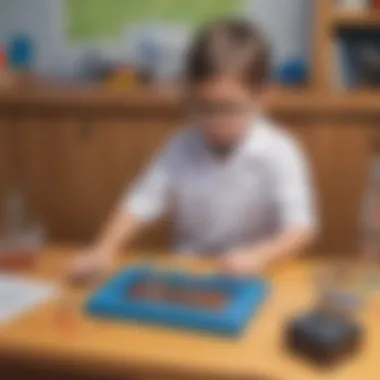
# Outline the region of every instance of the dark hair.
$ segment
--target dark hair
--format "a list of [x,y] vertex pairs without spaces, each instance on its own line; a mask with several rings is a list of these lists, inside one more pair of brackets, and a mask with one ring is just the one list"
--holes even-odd
[[265,38],[251,21],[238,19],[222,20],[213,23],[201,30],[196,37],[194,42],[190,49],[187,62],[186,73],[186,79],[191,83],[196,83],[216,75],[223,74],[235,74],[241,77],[252,89],[256,89],[266,83],[270,74],[270,61],[271,55],[270,48]]

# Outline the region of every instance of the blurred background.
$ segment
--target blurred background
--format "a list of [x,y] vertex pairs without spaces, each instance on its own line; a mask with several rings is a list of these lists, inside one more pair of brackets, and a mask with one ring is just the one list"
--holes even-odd
[[262,25],[273,42],[275,50],[275,62],[277,66],[291,60],[309,60],[312,34],[310,23],[313,17],[312,10],[312,1],[294,0],[269,1],[261,0],[215,0],[206,2],[199,0],[195,0],[190,3],[166,0],[144,0],[137,3],[129,0],[52,0],[13,1],[3,0],[0,3],[0,39],[5,45],[20,35],[29,39],[33,47],[31,67],[39,74],[66,81],[87,79],[86,64],[90,64],[108,67],[130,64],[141,64],[152,59],[156,61],[152,68],[158,76],[165,75],[169,76],[176,75],[180,67],[182,55],[193,32],[207,21],[220,17],[235,15],[247,16]]
[[[170,133],[181,125],[184,115],[181,105],[180,86],[183,61],[189,41],[196,29],[208,21],[227,16],[245,16],[262,26],[275,50],[272,68],[274,89],[267,105],[268,112],[301,140],[312,165],[323,232],[315,252],[343,254],[355,254],[360,242],[360,211],[365,189],[376,186],[368,179],[377,151],[378,139],[376,130],[380,121],[380,0],[207,0],[178,1],[174,0],[14,0],[0,0],[0,183],[2,252],[34,250],[44,242],[84,243],[93,238],[108,213],[129,182]],[[167,222],[164,222],[137,242],[138,246],[160,247],[167,242]]]

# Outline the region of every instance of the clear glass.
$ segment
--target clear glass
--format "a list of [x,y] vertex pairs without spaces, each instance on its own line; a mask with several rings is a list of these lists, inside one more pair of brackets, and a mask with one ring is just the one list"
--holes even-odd
[[320,314],[327,316],[349,319],[363,306],[364,302],[359,284],[360,282],[360,272],[356,262],[346,258],[342,258],[324,265],[318,268],[314,278],[317,297],[317,309]]
[[1,212],[0,248],[0,269],[7,268],[23,267],[33,263],[36,259],[44,244],[45,238],[45,233],[44,229],[40,224],[31,222],[27,212],[25,197],[18,191],[12,191],[5,199]]

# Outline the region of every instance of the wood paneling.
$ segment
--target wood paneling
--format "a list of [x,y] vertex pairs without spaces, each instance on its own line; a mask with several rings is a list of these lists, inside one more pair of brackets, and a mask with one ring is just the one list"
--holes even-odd
[[[10,184],[22,189],[27,198],[31,215],[42,222],[47,226],[51,240],[88,240],[92,238],[114,205],[138,173],[175,127],[175,123],[156,124],[152,123],[130,122],[124,119],[107,118],[98,120],[90,120],[74,115],[45,118],[31,114],[14,120],[12,134],[13,142],[11,160],[2,160],[0,170],[2,188]],[[162,227],[158,226],[149,233],[149,241],[166,241]],[[4,121],[0,128],[0,133],[5,134],[10,128]],[[1,154],[9,156],[8,150],[4,149]]]
[[8,187],[11,181],[11,143],[10,136],[11,126],[10,119],[4,115],[0,115],[0,199],[3,199],[4,195],[8,191]]
[[371,138],[373,134],[373,122],[364,123],[335,121],[330,123],[315,123],[308,126],[292,126],[291,130],[304,146],[313,172],[319,217],[321,226],[318,250],[325,252],[334,252],[340,254],[351,254],[358,250],[359,236],[359,218],[364,187],[366,185],[368,170],[372,156]]
[[333,1],[329,0],[318,0],[313,2],[315,15],[314,22],[314,36],[312,58],[312,83],[313,89],[320,92],[325,95],[327,94],[329,89],[332,75],[331,70],[333,60],[332,59],[332,42],[331,40],[332,32],[330,28],[330,16],[334,6]]
[[[47,226],[51,239],[61,241],[90,241],[96,234],[107,215],[133,179],[163,142],[181,123],[177,113],[158,114],[149,109],[139,113],[115,112],[111,109],[105,112],[94,109],[92,113],[77,109],[51,109],[46,113],[39,107],[35,109],[29,105],[25,109],[21,103],[18,113],[0,114],[0,196],[4,196],[6,189],[19,184],[26,193],[31,214],[43,222]],[[380,122],[380,115],[362,118],[362,114],[347,118],[345,112],[332,115],[328,113],[317,115],[303,108],[297,114],[292,107],[292,112],[277,112],[275,116],[282,123],[296,136],[304,147],[312,166],[322,230],[317,250],[325,252],[347,253],[355,251],[358,240],[358,218],[363,188],[372,151],[370,142],[374,126]],[[138,240],[139,247],[151,247],[168,243],[168,226],[169,220],[157,225]]]

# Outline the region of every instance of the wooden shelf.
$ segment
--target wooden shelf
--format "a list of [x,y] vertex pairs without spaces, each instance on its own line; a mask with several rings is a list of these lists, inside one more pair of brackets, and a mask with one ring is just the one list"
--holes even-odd
[[332,94],[325,99],[324,106],[325,111],[333,110],[338,111],[342,113],[348,113],[380,114],[380,91],[371,91],[361,90],[359,91],[345,92]]
[[338,11],[334,12],[331,18],[331,22],[332,26],[336,27],[343,26],[355,26],[362,27],[360,26],[369,27],[380,27],[380,11],[370,10],[372,11],[362,11],[364,12],[356,11]]
[[[154,115],[166,113],[182,115],[181,91],[174,87],[141,87],[122,92],[110,92],[101,87],[75,88],[61,89],[38,89],[26,91],[0,91],[0,110],[14,110],[16,115],[20,107],[25,108],[41,109],[44,113],[50,110],[54,112],[70,109],[75,109],[87,111],[91,110],[90,115],[103,110],[126,112],[132,114],[137,113],[141,115]],[[380,114],[380,92],[363,90],[348,92],[319,93],[306,88],[278,88],[273,91],[264,107],[273,113],[302,114],[312,114],[317,115],[325,113],[344,114]]]

